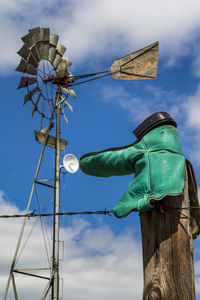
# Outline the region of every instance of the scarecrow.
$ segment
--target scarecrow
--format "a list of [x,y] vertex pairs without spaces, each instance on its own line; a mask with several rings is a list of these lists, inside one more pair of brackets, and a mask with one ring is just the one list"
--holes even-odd
[[[90,153],[83,155],[80,159],[80,167],[83,172],[89,175],[103,177],[128,175],[135,174],[135,176],[122,196],[118,204],[114,207],[113,211],[116,217],[122,218],[134,211],[144,212],[155,208],[159,206],[165,196],[176,196],[183,193],[185,182],[185,169],[187,168],[189,183],[190,206],[198,206],[197,186],[193,168],[190,162],[186,160],[182,153],[181,143],[177,129],[177,124],[167,112],[156,112],[146,119],[133,131],[137,139],[134,143],[123,147],[111,148],[97,152]],[[191,223],[193,235],[196,235],[199,231],[198,229],[200,225],[199,210],[191,209]]]

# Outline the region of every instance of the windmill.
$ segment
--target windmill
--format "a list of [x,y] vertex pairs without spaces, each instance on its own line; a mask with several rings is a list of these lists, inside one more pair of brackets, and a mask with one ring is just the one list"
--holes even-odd
[[[80,75],[73,75],[68,69],[72,64],[68,58],[63,56],[66,50],[65,46],[59,43],[59,36],[50,32],[49,28],[43,28],[37,27],[29,30],[28,34],[21,38],[24,44],[18,53],[22,59],[15,71],[23,73],[19,84],[18,89],[25,88],[27,89],[24,99],[24,105],[28,103],[32,103],[31,116],[36,113],[40,114],[40,131],[35,130],[35,136],[37,141],[43,145],[26,210],[27,214],[30,208],[31,202],[36,185],[41,184],[54,189],[54,206],[52,260],[48,282],[40,299],[45,299],[51,289],[51,299],[59,300],[59,224],[60,202],[60,151],[65,149],[68,141],[60,138],[60,119],[62,115],[67,125],[68,121],[65,112],[66,107],[72,112],[74,110],[69,102],[70,97],[76,98],[75,92],[72,88],[76,85],[110,75],[117,80],[133,80],[156,79],[157,74],[158,56],[158,42],[155,43],[133,53],[114,61],[110,69],[102,72]],[[38,176],[46,145],[55,149],[55,173],[53,186],[38,180]],[[14,255],[4,296],[5,300],[7,299],[10,282],[12,282],[15,299],[18,299],[17,290],[14,276],[15,272],[46,279],[46,277],[19,271],[15,269],[16,262],[27,218],[25,216]],[[76,171],[78,162],[74,156],[70,154],[64,158],[64,164],[67,170],[72,173]],[[54,119],[56,124],[56,137],[49,135],[50,130],[52,129]],[[48,122],[47,127],[42,130],[44,119]]]

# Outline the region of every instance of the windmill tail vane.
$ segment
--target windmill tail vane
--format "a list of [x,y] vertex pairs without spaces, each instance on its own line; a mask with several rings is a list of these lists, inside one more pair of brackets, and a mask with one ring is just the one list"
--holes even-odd
[[[156,42],[148,46],[130,54],[114,61],[109,70],[81,75],[73,75],[73,82],[69,82],[69,86],[75,86],[81,84],[112,75],[113,79],[118,80],[143,80],[150,79],[154,80],[157,79],[158,58],[159,50],[159,42]],[[92,76],[93,78],[82,81],[77,83],[78,80],[87,78]]]

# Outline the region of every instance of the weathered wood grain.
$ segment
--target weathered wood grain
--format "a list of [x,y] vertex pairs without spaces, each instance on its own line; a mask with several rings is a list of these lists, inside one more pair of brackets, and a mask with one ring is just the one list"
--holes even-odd
[[167,208],[188,207],[189,205],[188,186],[188,181],[187,170],[186,172],[186,181],[183,195],[169,197],[169,196],[162,200],[163,213],[160,209],[141,213],[140,217],[142,237],[143,257],[144,279],[144,283],[143,300],[195,300],[194,272],[193,263],[193,243],[190,226],[190,210],[179,211],[175,210],[165,211]]

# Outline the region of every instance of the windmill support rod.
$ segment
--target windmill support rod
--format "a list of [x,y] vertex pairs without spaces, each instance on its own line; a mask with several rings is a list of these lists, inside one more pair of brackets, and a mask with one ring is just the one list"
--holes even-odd
[[14,292],[15,300],[18,300],[18,298],[16,286],[14,276],[12,273],[12,280],[13,288]]
[[[52,114],[50,119],[46,137],[45,142],[43,145],[37,168],[31,191],[29,198],[29,199],[25,213],[26,214],[28,214],[30,206],[32,200],[33,194],[35,187],[35,182],[37,179],[41,164],[45,148],[48,139],[48,135],[54,115],[54,113],[56,108],[56,104],[55,102],[53,109]],[[9,276],[5,290],[3,300],[6,300],[10,284],[10,282],[12,275],[13,269],[15,266],[18,253],[24,231],[25,226],[27,218],[28,217],[25,217],[22,225],[20,233],[15,251],[14,256],[11,267]]]
[[35,183],[45,186],[51,188],[55,189],[55,186],[44,183],[36,180]]
[[50,270],[50,268],[27,268],[23,269],[18,269],[12,270],[16,272],[17,271],[23,272],[24,271],[37,271],[46,270]]
[[54,274],[52,274],[52,277],[49,281],[46,287],[45,288],[45,289],[41,298],[39,299],[41,300],[45,300],[52,285],[52,282]]
[[13,272],[18,273],[24,275],[30,276],[42,279],[50,280],[50,278],[38,275],[29,273],[16,270],[13,270]]
[[[59,86],[58,86],[56,103],[59,105],[57,105],[56,126],[56,143],[55,164],[55,180],[54,201],[54,214],[58,214],[60,211],[60,104],[59,104],[61,96],[61,91]],[[52,270],[53,274],[52,291],[52,300],[58,300],[59,298],[59,215],[54,215],[53,224],[53,253]]]

